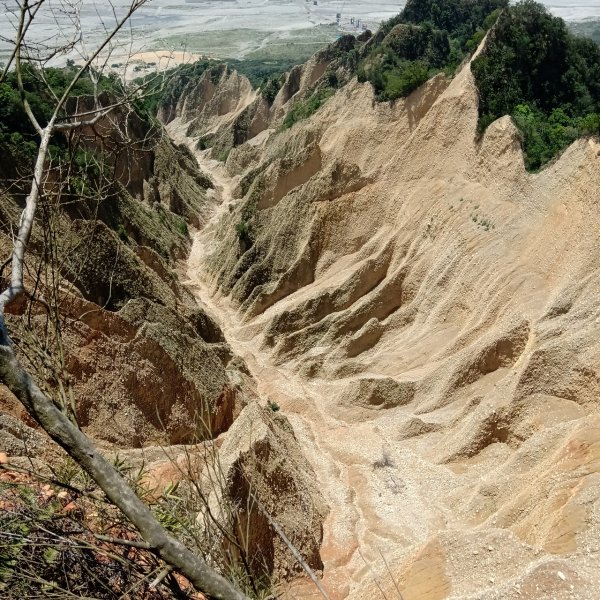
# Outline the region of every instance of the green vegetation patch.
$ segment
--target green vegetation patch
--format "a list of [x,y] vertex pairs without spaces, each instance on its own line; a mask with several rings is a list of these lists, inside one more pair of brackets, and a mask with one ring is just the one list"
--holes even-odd
[[[15,71],[10,71],[0,85],[0,154],[4,160],[0,161],[0,177],[8,179],[14,178],[19,167],[26,169],[32,165],[37,153],[39,138],[24,110],[18,89]],[[26,97],[38,122],[43,126],[47,124],[56,103],[42,80],[42,72],[28,65],[23,65],[23,80]],[[42,71],[47,84],[58,97],[63,94],[73,74],[72,68],[59,69],[49,68]],[[89,77],[82,77],[73,90],[73,96],[90,95],[94,89]],[[65,138],[55,137],[50,148],[51,155],[64,152],[67,146]],[[102,90],[110,90],[116,81],[106,78],[100,78],[99,85]]]
[[401,13],[385,23],[368,48],[358,66],[357,73],[359,81],[369,81],[373,86],[378,101],[388,101],[407,96],[435,74],[442,72],[452,75],[465,58],[475,50],[500,13],[508,4],[508,0],[409,0]]
[[600,134],[600,46],[592,40],[572,35],[562,19],[552,16],[545,7],[531,0],[526,0],[504,10],[496,24],[484,51],[471,65],[480,94],[480,111],[479,130],[484,131],[489,124],[507,114],[511,115],[522,134],[526,168],[532,171],[538,170],[580,136]]
[[273,103],[282,86],[285,81],[285,77],[283,74],[271,76],[264,80],[260,87],[260,92],[263,98],[265,98],[270,105]]
[[228,63],[231,68],[246,76],[254,87],[258,88],[264,85],[267,80],[281,77],[281,76],[303,61],[294,58],[266,59],[253,59],[247,58],[242,60],[229,60]]
[[311,116],[335,93],[335,89],[328,87],[317,89],[314,93],[304,100],[296,102],[286,116],[281,129],[287,129],[293,126],[294,124]]
[[245,59],[268,61],[279,61],[284,60],[291,61],[297,64],[307,61],[311,56],[333,40],[329,39],[315,42],[297,42],[291,41],[268,45],[265,47],[254,50],[246,55]]

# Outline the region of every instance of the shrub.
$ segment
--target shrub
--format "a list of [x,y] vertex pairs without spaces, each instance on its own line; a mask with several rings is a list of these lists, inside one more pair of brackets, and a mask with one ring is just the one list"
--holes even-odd
[[[112,600],[123,597],[123,590],[136,589],[136,596],[154,600],[177,597],[163,584],[155,590],[150,583],[160,562],[148,551],[98,541],[96,533],[106,530],[116,537],[141,543],[135,532],[100,502],[93,503],[71,491],[67,492],[35,483],[7,484],[0,482],[0,502],[2,506],[0,513],[0,597],[12,600],[23,598],[62,598],[89,597]],[[89,517],[92,512],[97,516]]]
[[428,80],[429,76],[429,72],[426,64],[422,61],[407,61],[399,71],[393,71],[387,72],[385,76],[386,82],[384,93],[386,100],[393,100],[399,97],[405,97]]
[[227,148],[218,154],[217,159],[218,160],[223,163],[227,162],[229,155],[231,151],[231,148]]
[[250,226],[248,222],[243,220],[236,224],[236,232],[238,236],[239,239],[245,239],[249,237],[250,230]]
[[182,236],[187,237],[189,236],[189,231],[188,226],[186,221],[182,219],[179,223],[178,222],[177,228],[179,232]]
[[335,93],[335,90],[329,87],[324,87],[317,90],[310,96],[304,100],[297,101],[287,115],[281,128],[286,129],[292,127],[294,124],[311,116]]
[[600,46],[591,40],[578,38],[570,34],[563,20],[553,16],[541,5],[531,0],[526,0],[502,12],[484,51],[471,65],[480,96],[479,113],[479,130],[484,131],[488,124],[508,113],[522,133],[526,167],[530,170],[536,171],[556,156],[581,135],[597,135],[600,131]]
[[120,240],[124,242],[128,242],[129,238],[129,237],[123,224],[121,223],[120,222],[117,228],[117,234]]
[[260,93],[262,97],[266,99],[270,106],[274,101],[282,86],[283,82],[283,76],[279,75],[274,75],[264,80],[260,87]]

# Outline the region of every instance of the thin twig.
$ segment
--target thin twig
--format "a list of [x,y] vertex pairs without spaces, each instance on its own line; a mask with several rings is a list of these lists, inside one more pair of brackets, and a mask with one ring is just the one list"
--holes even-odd
[[153,581],[149,584],[150,589],[154,589],[158,587],[163,580],[173,571],[173,567],[169,566],[168,566],[163,569]]
[[152,547],[149,543],[140,541],[132,540],[128,540],[121,538],[116,538],[99,534],[94,534],[94,536],[97,540],[117,545],[121,545],[135,548],[140,549],[148,550],[152,550]]
[[301,554],[288,538],[283,530],[264,507],[256,497],[252,494],[254,502],[260,511],[265,517],[274,530],[286,545],[300,565],[313,582],[321,595],[327,600],[331,600],[330,596],[324,588],[320,580],[308,564],[303,559]]

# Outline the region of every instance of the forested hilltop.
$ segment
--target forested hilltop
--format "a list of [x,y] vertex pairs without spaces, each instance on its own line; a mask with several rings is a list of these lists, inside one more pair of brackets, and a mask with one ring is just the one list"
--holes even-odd
[[508,8],[508,0],[409,0],[401,14],[383,24],[356,70],[359,80],[371,82],[379,101],[393,100],[407,95],[432,76],[443,71],[451,77],[466,57],[475,50],[502,10]]
[[557,155],[579,136],[600,134],[600,45],[590,39],[571,34],[562,19],[552,16],[542,5],[530,0],[525,0],[504,10],[492,31],[483,52],[473,63],[472,68],[480,95],[480,130],[484,130],[491,122],[506,114],[510,114],[522,133],[527,169],[537,170]]
[[526,165],[529,170],[538,170],[580,136],[600,134],[600,46],[594,40],[572,34],[562,19],[552,16],[544,6],[532,0],[524,0],[512,6],[505,0],[409,0],[403,12],[383,25],[357,69],[359,79],[371,81],[378,100],[384,101],[407,95],[433,75],[442,71],[451,76],[468,55],[474,52],[488,30],[492,29],[482,54],[473,63],[472,68],[480,95],[480,132],[484,131],[490,123],[506,114],[511,115],[522,134]]

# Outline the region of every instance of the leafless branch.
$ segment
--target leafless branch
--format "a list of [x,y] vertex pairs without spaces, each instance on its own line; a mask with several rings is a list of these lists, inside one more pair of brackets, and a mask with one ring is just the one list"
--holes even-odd
[[[25,93],[24,72],[25,65],[29,64],[25,39],[28,30],[44,0],[17,0],[19,15],[13,54],[2,77],[13,63],[22,106],[39,137],[39,146],[29,190],[21,216],[11,258],[11,277],[9,286],[0,294],[0,379],[55,442],[59,444],[77,464],[85,470],[115,507],[136,527],[144,541],[142,547],[151,551],[171,567],[185,575],[197,589],[216,599],[231,600],[246,600],[245,596],[228,581],[165,529],[146,505],[131,488],[123,477],[96,449],[89,439],[36,383],[17,358],[5,320],[6,309],[25,291],[25,259],[38,207],[46,183],[49,148],[53,136],[60,131],[67,131],[95,124],[115,108],[98,106],[97,87],[95,98],[97,112],[92,118],[65,122],[61,120],[67,103],[80,79],[89,71],[94,63],[132,16],[148,0],[132,0],[124,16],[116,20],[116,24],[73,75],[61,95],[56,94],[53,109],[47,123],[43,124],[36,118]],[[65,389],[61,389],[61,395],[66,395]]]

